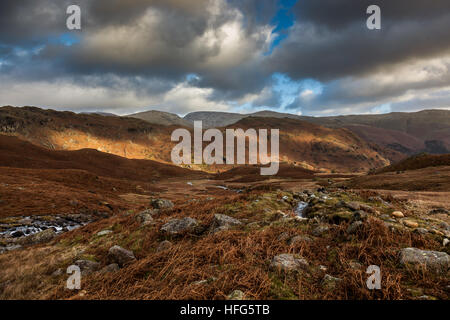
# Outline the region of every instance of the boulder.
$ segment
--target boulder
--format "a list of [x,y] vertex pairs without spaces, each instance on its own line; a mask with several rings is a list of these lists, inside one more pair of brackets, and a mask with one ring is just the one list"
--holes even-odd
[[211,227],[212,232],[216,232],[230,229],[231,228],[237,226],[242,225],[242,222],[234,218],[221,214],[215,214],[214,217]]
[[135,261],[136,259],[133,252],[116,245],[117,246],[114,246],[109,249],[108,256],[110,260],[111,261],[118,264],[121,268]]
[[154,220],[151,213],[150,214],[148,210],[144,210],[146,211],[141,212],[136,215],[136,221],[137,221],[143,226],[145,226],[153,223],[154,221]]
[[153,199],[150,204],[151,204],[152,207],[156,209],[169,209],[173,207],[174,205],[172,201],[164,199]]
[[120,268],[118,264],[117,263],[113,263],[111,264],[110,264],[101,269],[100,272],[101,273],[103,274],[116,272],[120,270]]
[[438,273],[443,272],[447,272],[450,266],[450,257],[447,253],[443,252],[422,250],[415,248],[406,248],[401,250],[400,255],[400,263],[403,265],[409,265],[415,267],[424,268],[427,270]]
[[91,274],[99,269],[100,265],[98,262],[96,262],[88,260],[78,260],[73,263],[79,267],[81,271],[81,275],[83,276]]
[[280,271],[289,272],[304,269],[309,266],[309,264],[306,259],[305,259],[301,257],[297,257],[291,254],[281,254],[276,256],[272,259],[272,261],[270,267],[273,269]]
[[193,232],[198,228],[198,224],[197,220],[194,219],[189,217],[184,217],[186,218],[172,220],[162,226],[160,230],[162,233],[172,235],[177,235],[188,232]]
[[394,217],[399,218],[404,218],[404,214],[400,211],[395,211],[390,214]]
[[25,243],[30,244],[35,244],[48,242],[52,240],[56,235],[56,232],[51,228],[38,233],[32,235],[25,238]]

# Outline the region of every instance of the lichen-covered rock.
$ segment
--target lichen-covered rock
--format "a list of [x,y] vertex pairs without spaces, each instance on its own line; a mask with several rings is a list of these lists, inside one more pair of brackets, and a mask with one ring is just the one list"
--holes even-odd
[[121,267],[128,265],[130,263],[134,262],[136,259],[133,252],[116,245],[110,248],[108,254],[109,259],[113,262],[118,264]]
[[173,207],[174,205],[172,201],[164,199],[153,199],[150,204],[151,204],[152,207],[156,209],[169,209]]
[[154,220],[151,213],[150,214],[149,210],[144,210],[146,211],[141,212],[136,215],[136,221],[137,221],[143,226],[145,226],[153,223],[154,221]]
[[234,218],[221,214],[215,214],[214,217],[213,221],[211,225],[211,231],[215,233],[220,231],[227,230],[233,227],[237,226],[242,225],[242,222]]
[[25,238],[24,242],[27,244],[36,244],[48,242],[52,240],[56,235],[56,232],[51,228],[48,229],[43,231],[32,235]]
[[400,263],[403,265],[408,265],[416,267],[423,268],[430,271],[439,273],[442,272],[446,272],[450,267],[450,257],[446,252],[431,251],[423,250],[415,248],[406,248],[401,250],[400,255]]
[[314,229],[312,232],[313,235],[316,236],[321,236],[327,232],[328,230],[329,232],[329,227],[325,225],[320,225],[315,228]]
[[188,232],[194,232],[198,228],[198,224],[197,220],[194,219],[189,217],[184,217],[186,218],[172,220],[162,226],[160,230],[162,233],[172,235],[177,235]]
[[323,279],[322,282],[323,287],[328,290],[330,291],[335,289],[338,284],[342,281],[342,279],[334,277],[328,274],[326,274]]
[[230,294],[228,295],[227,299],[230,300],[244,300],[245,296],[244,292],[243,292],[240,290],[235,290]]
[[272,259],[271,266],[270,264],[271,268],[280,271],[289,272],[304,269],[309,266],[309,264],[307,260],[301,257],[297,257],[291,254],[281,254],[276,256]]
[[309,242],[313,242],[313,239],[305,235],[297,235],[299,236],[295,236],[288,241],[288,244],[291,245],[295,245],[299,243],[306,242],[311,243]]

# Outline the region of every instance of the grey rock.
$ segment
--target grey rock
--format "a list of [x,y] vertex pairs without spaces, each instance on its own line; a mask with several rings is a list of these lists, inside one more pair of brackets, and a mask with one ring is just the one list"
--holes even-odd
[[233,227],[242,225],[242,222],[234,218],[221,214],[215,214],[214,217],[211,227],[212,232],[216,232],[220,231],[227,230]]
[[110,264],[101,269],[100,272],[101,273],[103,274],[116,272],[120,270],[120,268],[118,264],[116,263],[112,263],[114,264]]
[[184,217],[186,218],[172,220],[162,226],[160,230],[163,233],[171,235],[178,235],[187,232],[191,232],[195,231],[196,228],[198,228],[198,224],[197,220],[194,219],[189,217]]
[[97,236],[104,236],[112,233],[112,231],[110,230],[103,230],[99,232],[98,231]]
[[173,207],[174,205],[172,201],[164,199],[153,199],[150,204],[151,204],[152,207],[156,209],[169,209]]
[[415,267],[420,267],[425,268],[430,271],[438,273],[443,272],[447,272],[450,266],[450,257],[447,253],[443,252],[422,250],[415,248],[406,248],[401,250],[400,255],[400,263],[403,265],[411,265]]
[[272,260],[271,265],[270,265],[272,269],[279,270],[286,272],[287,272],[304,269],[309,266],[309,264],[305,258],[299,257],[298,258],[291,254],[282,254],[275,256]]
[[305,235],[297,235],[299,236],[295,236],[289,240],[288,244],[290,245],[294,245],[298,243],[306,242],[311,243],[309,242],[313,242],[313,239]]
[[145,226],[153,223],[154,221],[154,220],[151,214],[150,214],[147,210],[142,212],[138,214],[137,213],[136,220],[143,226]]
[[36,244],[48,242],[50,241],[56,236],[56,232],[51,228],[38,233],[32,235],[25,238],[25,243],[30,244]]
[[354,211],[357,211],[361,209],[361,204],[357,202],[351,201],[353,202],[350,202],[346,203],[346,207]]
[[233,292],[228,295],[227,299],[230,300],[244,300],[245,296],[244,292],[243,292],[240,290],[234,290]]
[[347,229],[346,232],[349,234],[354,234],[361,230],[363,226],[363,222],[359,221],[355,221],[357,222],[353,222]]
[[436,208],[432,210],[428,213],[431,215],[438,214],[449,214],[449,211],[444,208]]
[[100,265],[100,263],[88,260],[78,260],[73,263],[79,267],[81,271],[81,275],[87,275],[91,274],[99,269]]
[[425,228],[415,228],[413,232],[420,234],[426,234],[430,232]]
[[170,241],[166,240],[165,240],[163,241],[159,244],[159,245],[157,249],[157,253],[158,252],[164,251],[170,249],[173,245]]
[[328,274],[326,274],[323,279],[322,281],[322,285],[328,290],[334,290],[338,284],[339,283],[343,280],[342,279],[334,277]]
[[109,259],[113,262],[117,263],[120,267],[123,267],[135,261],[136,259],[133,252],[116,245],[110,248],[108,254]]
[[328,231],[329,231],[329,227],[325,225],[320,225],[316,227],[312,232],[313,235],[316,236],[321,236]]

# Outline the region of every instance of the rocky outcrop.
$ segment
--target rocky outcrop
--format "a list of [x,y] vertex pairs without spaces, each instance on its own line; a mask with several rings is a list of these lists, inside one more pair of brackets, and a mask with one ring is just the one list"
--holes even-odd
[[406,248],[401,250],[400,255],[400,263],[405,266],[412,266],[412,267],[425,269],[436,273],[445,272],[450,268],[450,257],[447,253],[443,252],[422,250],[415,248]]

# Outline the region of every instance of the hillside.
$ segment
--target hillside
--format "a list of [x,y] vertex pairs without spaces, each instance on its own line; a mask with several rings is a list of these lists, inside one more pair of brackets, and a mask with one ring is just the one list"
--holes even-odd
[[284,113],[279,113],[271,111],[263,111],[251,114],[242,114],[207,112],[197,112],[186,115],[185,119],[190,121],[201,120],[208,126],[223,126],[235,123],[240,120],[247,117],[260,117],[287,118],[301,120],[332,128],[347,128],[354,132],[368,141],[378,144],[380,147],[387,148],[394,152],[398,152],[404,155],[411,155],[419,152],[440,153],[446,153],[450,152],[450,111],[446,110],[426,110],[424,111],[409,113],[393,113],[377,115],[356,115],[329,117],[317,117],[301,116]]
[[[68,150],[93,149],[127,158],[153,160],[161,162],[171,163],[170,152],[175,144],[170,141],[171,132],[178,126],[167,126],[152,124],[142,120],[126,117],[107,117],[96,115],[82,115],[69,112],[60,112],[30,107],[21,108],[3,107],[0,111],[0,132],[6,134],[15,136],[39,146],[56,150]],[[348,172],[366,171],[388,165],[392,159],[398,160],[400,154],[388,154],[383,149],[368,143],[345,128],[328,128],[307,122],[293,119],[267,118],[251,118],[243,119],[229,128],[281,128],[280,147],[280,160],[289,163],[313,170]],[[199,169],[216,172],[231,169],[227,166],[213,167],[200,166]]]
[[153,110],[129,115],[127,117],[135,118],[143,120],[152,124],[156,124],[160,125],[169,126],[173,125],[185,127],[191,127],[192,125],[190,122],[183,119],[177,115],[172,113],[165,112]]
[[440,155],[418,154],[420,155],[413,156],[403,160],[397,163],[395,163],[384,168],[379,169],[376,173],[396,172],[399,171],[415,170],[430,167],[446,166],[450,166],[450,154]]

